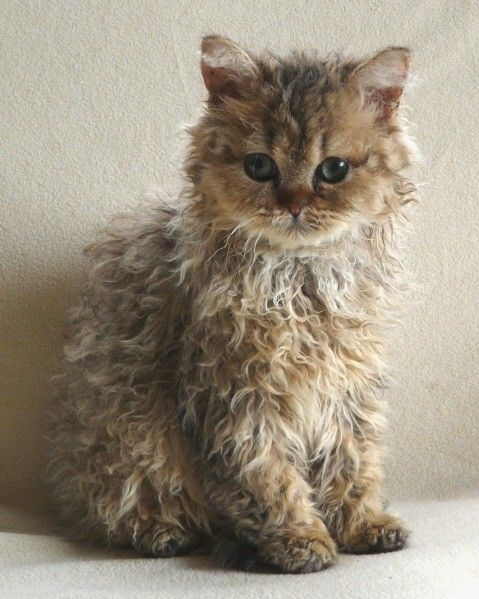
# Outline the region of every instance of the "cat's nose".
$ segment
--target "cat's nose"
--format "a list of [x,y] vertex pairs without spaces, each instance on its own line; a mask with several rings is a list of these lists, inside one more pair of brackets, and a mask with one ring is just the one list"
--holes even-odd
[[293,205],[289,207],[289,212],[290,212],[292,216],[296,217],[299,216],[299,215],[301,211],[301,207],[294,205]]
[[304,207],[308,205],[312,201],[313,195],[313,190],[305,186],[298,186],[296,187],[279,187],[277,191],[277,201],[280,206],[289,211],[292,216],[296,217],[300,214]]

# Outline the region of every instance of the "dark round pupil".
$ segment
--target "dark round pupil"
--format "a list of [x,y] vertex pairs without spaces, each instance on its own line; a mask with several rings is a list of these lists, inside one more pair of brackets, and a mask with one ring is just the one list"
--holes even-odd
[[256,181],[265,181],[273,178],[276,173],[276,165],[272,158],[265,154],[257,153],[247,155],[244,162],[245,173],[252,179]]
[[343,180],[347,175],[349,168],[348,162],[338,157],[329,157],[320,164],[318,175],[319,173],[319,178],[326,182],[335,183]]

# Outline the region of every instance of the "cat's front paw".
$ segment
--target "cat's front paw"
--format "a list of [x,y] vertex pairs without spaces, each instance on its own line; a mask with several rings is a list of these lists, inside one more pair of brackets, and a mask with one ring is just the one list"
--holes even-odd
[[337,553],[336,543],[327,532],[294,531],[290,533],[271,538],[259,545],[259,556],[265,562],[287,573],[304,573],[317,572],[326,568],[332,564]]
[[361,524],[351,536],[351,539],[341,547],[341,551],[348,553],[374,553],[396,551],[402,549],[406,544],[410,532],[402,521],[394,516],[387,514],[381,514]]
[[179,527],[164,525],[154,524],[136,536],[132,544],[135,550],[144,555],[154,557],[168,558],[183,554],[189,550],[196,540],[194,537]]

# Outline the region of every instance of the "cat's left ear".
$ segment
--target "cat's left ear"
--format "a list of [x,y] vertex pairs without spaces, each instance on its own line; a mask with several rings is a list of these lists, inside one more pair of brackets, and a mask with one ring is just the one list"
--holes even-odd
[[353,79],[360,87],[364,103],[373,107],[378,112],[378,120],[388,120],[396,113],[409,75],[410,65],[410,52],[407,48],[397,47],[392,47],[384,50],[371,59],[359,66],[353,74]]
[[210,36],[203,38],[201,48],[201,69],[204,82],[210,96],[210,101],[219,102],[226,97],[238,97],[246,90],[253,89],[258,80],[258,68],[255,62],[249,54],[229,39],[221,36]]

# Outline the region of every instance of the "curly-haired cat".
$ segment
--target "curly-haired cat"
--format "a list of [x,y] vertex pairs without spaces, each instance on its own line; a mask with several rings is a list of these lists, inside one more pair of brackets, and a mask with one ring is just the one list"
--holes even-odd
[[216,546],[216,554],[231,565],[250,568],[263,563],[285,572],[315,572],[331,564],[337,552],[389,552],[403,547],[408,534],[401,520],[384,512],[381,491],[381,440],[384,426],[383,403],[376,395],[383,385],[384,335],[394,321],[394,297],[400,289],[401,269],[394,240],[405,207],[415,188],[402,173],[414,156],[400,116],[400,101],[409,71],[409,52],[403,48],[390,48],[365,61],[294,54],[284,59],[270,54],[253,56],[222,36],[203,39],[201,69],[209,97],[202,117],[191,130],[191,143],[186,162],[187,187],[175,206],[159,205],[120,222],[87,250],[94,263],[88,287],[72,316],[51,435],[50,481],[63,518],[75,535],[117,545],[129,544],[148,555],[172,556],[206,542]]

